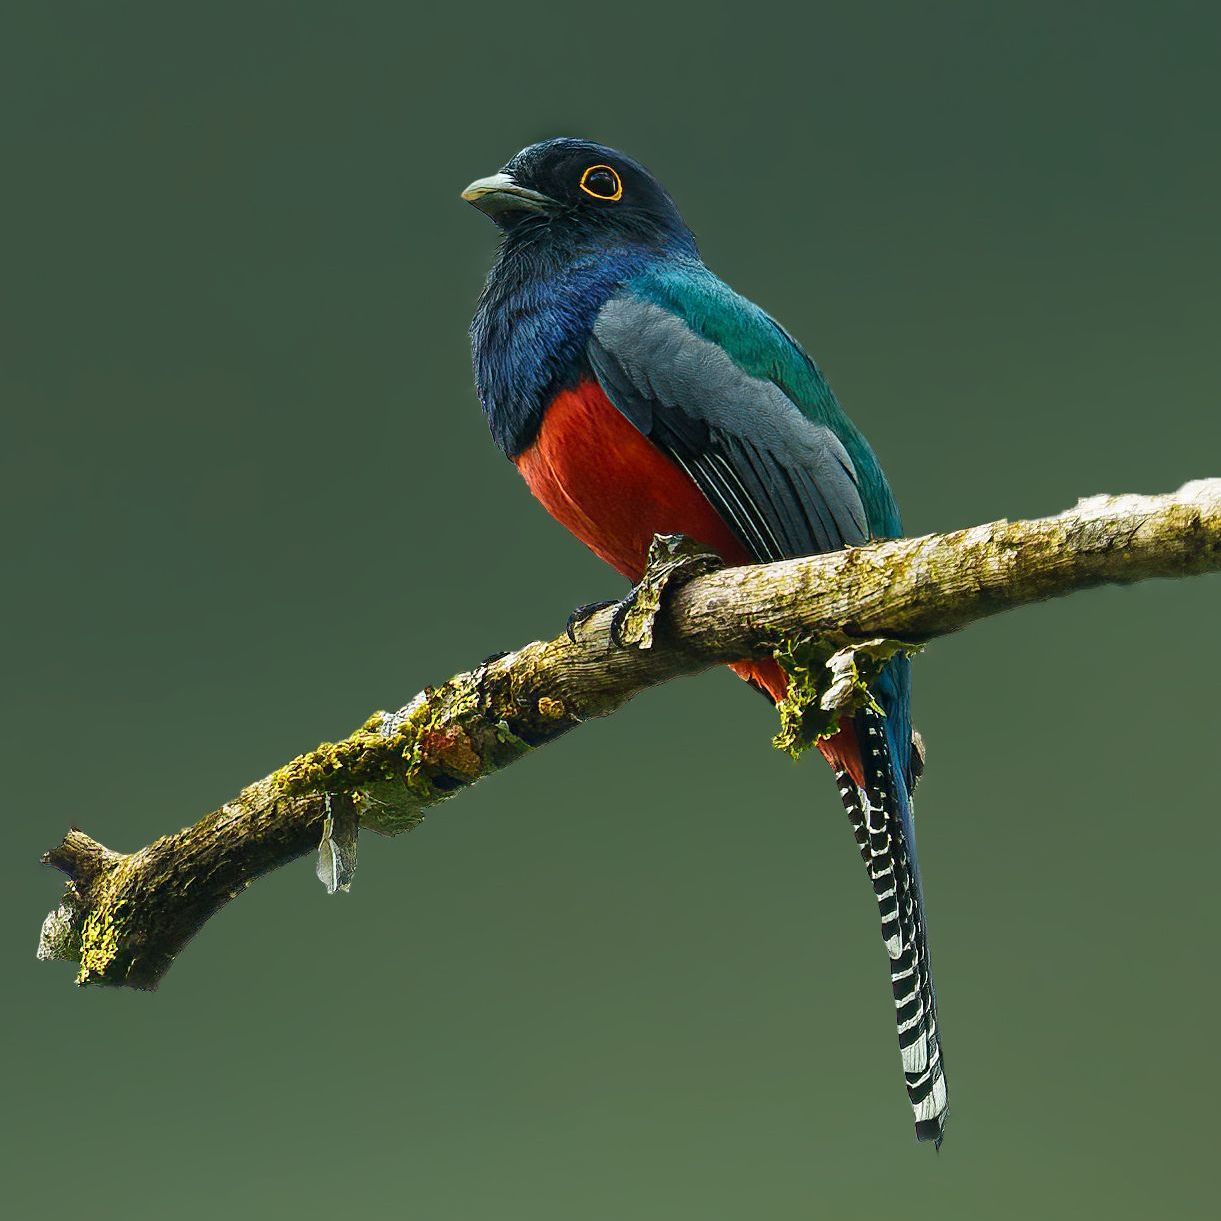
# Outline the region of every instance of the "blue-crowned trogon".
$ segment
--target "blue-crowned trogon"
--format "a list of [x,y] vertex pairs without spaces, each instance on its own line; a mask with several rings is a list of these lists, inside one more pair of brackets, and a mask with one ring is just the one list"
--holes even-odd
[[[900,533],[900,516],[871,446],[843,412],[816,364],[779,324],[708,271],[673,200],[644,166],[616,151],[584,140],[554,139],[523,149],[498,173],[470,184],[463,197],[498,223],[504,237],[471,327],[477,388],[494,437],[548,512],[630,581],[639,581],[654,534],[685,534],[716,549],[729,564],[762,562],[835,550]],[[832,766],[878,901],[890,969],[904,1074],[919,1137],[940,1143],[948,1109],[916,851],[911,794],[919,762],[913,749],[908,661],[891,661],[872,687],[878,710],[863,710],[820,747]],[[785,675],[773,661],[736,664],[733,669],[775,700],[785,692]]]

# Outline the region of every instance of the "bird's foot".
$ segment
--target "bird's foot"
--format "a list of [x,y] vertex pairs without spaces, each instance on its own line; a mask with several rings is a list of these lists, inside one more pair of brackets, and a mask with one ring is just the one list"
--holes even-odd
[[617,603],[605,602],[579,607],[568,620],[568,636],[575,641],[575,629],[593,614],[609,606],[614,607],[609,627],[610,641],[621,647],[652,648],[657,617],[671,594],[692,579],[722,567],[724,562],[717,552],[683,535],[655,535],[650,547],[643,577],[627,596]]
[[576,643],[576,630],[597,612],[611,606],[618,605],[614,600],[602,600],[580,605],[573,610],[566,621],[565,632],[571,642]]

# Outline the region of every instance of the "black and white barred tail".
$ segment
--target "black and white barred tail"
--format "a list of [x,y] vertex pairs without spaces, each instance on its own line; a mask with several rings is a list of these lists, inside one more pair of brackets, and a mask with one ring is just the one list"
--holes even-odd
[[914,1113],[917,1139],[941,1144],[948,1111],[947,1095],[938,1031],[935,996],[926,935],[924,908],[916,857],[910,799],[904,778],[896,773],[883,715],[868,709],[855,718],[866,785],[858,787],[847,772],[836,772],[837,784],[879,905],[883,938],[889,959],[897,1027],[906,1088]]

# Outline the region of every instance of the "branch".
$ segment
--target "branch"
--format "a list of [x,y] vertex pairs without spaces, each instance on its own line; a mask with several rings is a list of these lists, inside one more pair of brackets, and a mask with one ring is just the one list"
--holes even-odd
[[626,620],[624,646],[611,643],[612,611],[599,611],[575,634],[532,644],[423,691],[396,713],[377,713],[349,737],[295,758],[195,824],[130,854],[114,853],[75,828],[42,859],[70,879],[61,906],[44,920],[38,957],[78,962],[78,982],[154,988],[185,944],[210,916],[259,876],[319,847],[318,874],[330,890],[346,888],[354,868],[358,827],[393,835],[418,825],[426,810],[591,718],[609,715],[645,688],[727,662],[775,654],[792,676],[779,743],[795,751],[833,730],[837,719],[867,698],[866,681],[887,656],[1001,611],[1097,585],[1221,571],[1221,479],[1192,482],[1173,495],[1095,497],[1056,517],[1012,523],[1001,521],[945,535],[893,540],[800,560],[708,572],[707,555],[692,557],[673,539],[657,540],[649,571]]

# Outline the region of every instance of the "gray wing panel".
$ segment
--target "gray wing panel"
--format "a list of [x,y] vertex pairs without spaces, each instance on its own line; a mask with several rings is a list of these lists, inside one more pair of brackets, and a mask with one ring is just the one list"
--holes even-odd
[[832,430],[808,418],[774,383],[745,374],[718,345],[696,334],[682,319],[653,304],[622,296],[607,304],[596,321],[587,352],[590,365],[610,400],[632,423],[684,467],[757,561],[764,561],[837,549],[865,541],[869,533],[851,459]]

